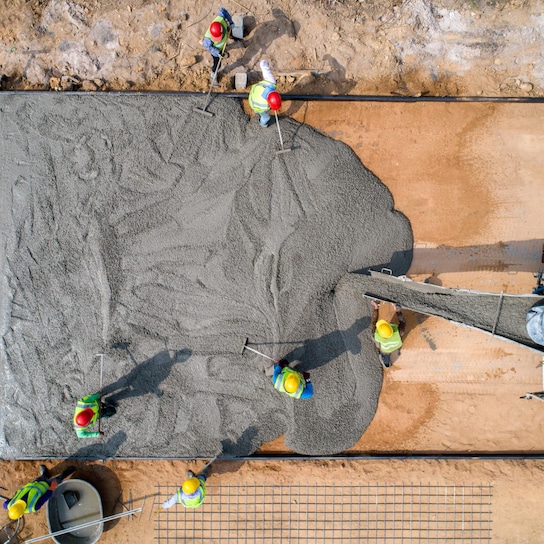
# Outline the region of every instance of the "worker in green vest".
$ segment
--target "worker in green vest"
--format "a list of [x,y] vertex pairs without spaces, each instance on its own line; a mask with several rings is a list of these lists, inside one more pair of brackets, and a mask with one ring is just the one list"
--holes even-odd
[[205,49],[209,51],[212,57],[213,64],[211,72],[211,85],[217,85],[217,73],[220,60],[227,57],[228,53],[225,52],[226,44],[232,32],[234,25],[232,18],[228,11],[224,8],[220,8],[216,17],[210,25],[205,34],[202,44]]
[[399,304],[394,305],[398,324],[391,323],[382,319],[378,319],[379,315],[380,302],[373,299],[372,304],[374,309],[371,320],[371,330],[374,335],[374,339],[379,350],[380,361],[385,368],[391,367],[391,354],[396,351],[400,351],[402,345],[402,341],[405,331],[406,323]]
[[60,482],[75,472],[75,467],[71,466],[58,476],[54,478],[50,478],[48,470],[44,465],[40,465],[40,476],[33,481],[20,488],[15,494],[12,499],[6,500],[3,504],[4,509],[8,510],[8,515],[11,520],[17,520],[25,514],[37,512],[49,499]]
[[166,509],[170,508],[177,503],[181,503],[184,507],[193,509],[197,508],[203,504],[206,494],[206,482],[209,470],[209,466],[207,466],[197,477],[194,472],[190,471],[187,472],[187,477],[180,488],[166,501],[162,503],[162,507]]
[[104,433],[97,431],[90,431],[89,428],[96,423],[99,418],[105,418],[113,416],[116,412],[115,406],[107,402],[101,402],[101,393],[94,394],[85,396],[77,401],[73,419],[73,426],[78,438],[92,438],[101,436]]
[[310,374],[307,372],[302,372],[292,369],[288,366],[288,361],[283,359],[274,364],[274,368],[272,377],[272,381],[275,389],[293,398],[300,399],[305,399],[312,398],[314,393],[313,389],[313,385],[310,379]]
[[270,109],[275,110],[279,110],[281,106],[281,98],[280,94],[276,92],[276,80],[270,68],[267,60],[261,60],[260,65],[263,79],[251,87],[248,99],[251,109],[260,116],[259,122],[262,127],[267,127],[270,120]]

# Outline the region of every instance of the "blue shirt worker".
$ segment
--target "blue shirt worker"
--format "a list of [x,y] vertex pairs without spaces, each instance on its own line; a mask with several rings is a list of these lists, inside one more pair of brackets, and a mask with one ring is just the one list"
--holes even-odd
[[260,126],[267,127],[270,120],[270,109],[278,110],[281,106],[281,96],[276,91],[276,80],[270,68],[267,60],[261,60],[260,67],[263,79],[251,87],[248,99],[251,109],[260,116]]
[[202,44],[205,49],[209,51],[212,57],[213,64],[211,72],[211,81],[212,85],[217,85],[217,73],[220,59],[227,58],[228,55],[225,51],[227,41],[234,25],[231,15],[225,8],[221,7],[218,12],[217,17],[213,20],[205,34]]
[[187,471],[187,478],[182,485],[168,500],[163,502],[161,506],[165,509],[168,509],[178,503],[182,504],[185,508],[190,508],[194,509],[199,507],[203,504],[206,494],[206,487],[205,483],[207,479],[209,467],[207,467],[197,476],[191,471]]
[[313,385],[310,380],[310,374],[306,372],[302,373],[290,368],[286,360],[282,360],[275,364],[272,379],[275,389],[291,397],[299,399],[307,399],[313,397]]
[[85,396],[78,401],[74,412],[73,423],[74,430],[78,438],[92,438],[99,437],[102,433],[98,431],[90,431],[89,428],[100,418],[110,417],[116,413],[115,406],[100,402],[101,396],[99,392],[95,394]]
[[75,471],[75,467],[70,466],[61,474],[54,478],[50,478],[47,468],[42,464],[40,467],[40,475],[38,478],[19,489],[15,494],[12,499],[6,500],[3,504],[4,509],[8,510],[8,517],[12,520],[17,520],[25,514],[37,512],[49,499],[60,482]]
[[371,330],[374,335],[374,339],[379,350],[380,361],[385,368],[391,367],[391,354],[396,351],[400,351],[402,344],[402,339],[404,335],[406,323],[400,307],[397,303],[394,307],[398,321],[398,325],[378,318],[380,302],[373,300],[372,304],[374,308],[371,320]]

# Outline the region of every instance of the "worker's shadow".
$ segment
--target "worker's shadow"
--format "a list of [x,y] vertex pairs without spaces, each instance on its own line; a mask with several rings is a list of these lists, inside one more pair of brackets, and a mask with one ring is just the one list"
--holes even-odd
[[251,455],[258,448],[260,444],[257,442],[258,428],[254,426],[250,426],[234,441],[228,438],[221,441],[222,447],[222,456],[229,457],[238,457]]
[[325,365],[344,353],[349,352],[354,355],[361,353],[362,345],[358,335],[370,326],[370,317],[366,316],[356,320],[351,327],[345,330],[340,330],[327,334],[315,339],[309,339],[304,341],[302,346],[293,350],[282,357],[291,363],[299,361],[295,368],[300,371],[310,371]]
[[[300,24],[288,18],[284,12],[278,8],[272,8],[273,20],[262,23],[257,26],[253,24],[251,18],[247,17],[244,18],[244,26],[246,26],[249,32],[244,44],[246,48],[242,57],[223,69],[224,74],[229,73],[241,66],[246,67],[253,63],[258,62],[266,55],[268,49],[273,41],[284,35],[295,40],[300,29]],[[255,30],[250,30],[252,26]]]
[[126,440],[128,435],[123,431],[119,431],[103,442],[98,442],[81,447],[74,453],[67,458],[68,466],[72,460],[86,461],[102,460],[114,457],[121,446]]
[[108,402],[116,403],[125,399],[144,395],[152,393],[159,397],[163,396],[163,392],[159,387],[162,382],[169,376],[172,366],[175,364],[187,361],[192,354],[191,350],[187,348],[177,352],[172,357],[168,350],[161,351],[156,355],[139,364],[133,356],[128,347],[128,343],[116,343],[113,347],[120,349],[125,349],[127,353],[136,366],[136,367],[125,376],[113,383],[103,388],[102,393]]

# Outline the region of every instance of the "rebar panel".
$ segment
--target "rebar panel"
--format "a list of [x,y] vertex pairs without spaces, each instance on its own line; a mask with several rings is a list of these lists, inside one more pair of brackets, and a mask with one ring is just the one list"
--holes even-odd
[[[252,543],[275,544],[279,542],[297,544],[355,543],[359,542],[400,544],[435,543],[478,544],[491,542],[492,484],[447,485],[433,484],[397,484],[323,485],[317,483],[313,485],[273,486],[251,485],[237,486],[225,485],[209,486],[204,504],[198,509],[185,509],[180,503],[168,510],[160,510],[155,521],[155,539],[157,543]],[[161,502],[175,493],[175,487],[158,485],[158,498]]]

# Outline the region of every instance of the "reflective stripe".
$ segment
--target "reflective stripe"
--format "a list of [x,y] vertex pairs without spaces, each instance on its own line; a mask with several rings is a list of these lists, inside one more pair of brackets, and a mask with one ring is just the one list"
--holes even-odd
[[205,38],[210,39],[214,47],[221,50],[224,44],[226,43],[228,34],[227,33],[227,21],[223,18],[218,16],[211,22],[218,22],[222,25],[223,29],[223,35],[222,39],[218,42],[216,42],[214,37],[211,34],[209,26],[205,34]]
[[[304,390],[305,386],[305,381],[303,377],[299,372],[289,368],[285,366],[275,379],[274,385],[275,389],[290,396],[294,398],[300,398]],[[298,389],[293,393],[286,391],[284,385],[285,381],[290,374],[295,374],[299,376],[300,381]]]
[[257,113],[263,113],[269,111],[270,107],[268,103],[267,98],[270,93],[276,89],[276,85],[273,84],[264,80],[252,86],[248,99],[250,107]]
[[391,324],[391,326],[393,329],[393,334],[390,338],[386,339],[379,335],[377,329],[374,336],[375,341],[380,344],[380,348],[382,352],[387,354],[392,352],[398,349],[402,346],[402,340],[399,333],[397,325]]
[[37,482],[36,480],[27,484],[17,492],[8,504],[8,509],[18,500],[23,500],[27,505],[24,513],[32,513],[36,511],[35,508],[37,502],[49,489],[49,484],[44,481]]

